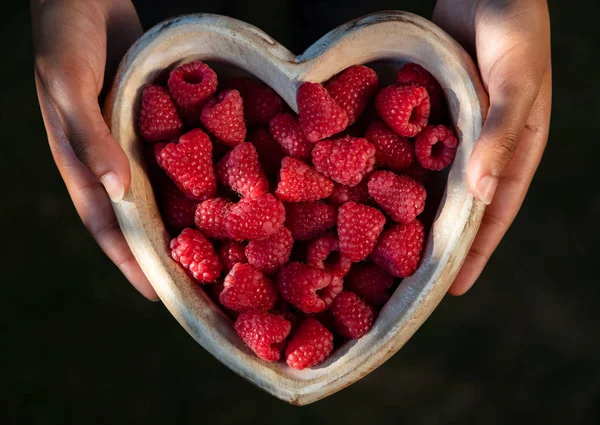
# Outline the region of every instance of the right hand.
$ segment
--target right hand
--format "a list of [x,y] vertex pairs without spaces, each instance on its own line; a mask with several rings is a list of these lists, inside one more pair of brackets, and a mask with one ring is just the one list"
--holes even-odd
[[158,296],[143,273],[126,242],[118,224],[111,205],[111,199],[116,202],[120,201],[129,188],[131,177],[128,159],[103,120],[99,99],[105,83],[110,84],[118,63],[129,47],[143,32],[133,4],[126,0],[81,1],[77,0],[31,0],[35,59],[35,75],[38,97],[52,154],[74,204],[84,224],[102,249],[140,293],[150,300],[158,300]]

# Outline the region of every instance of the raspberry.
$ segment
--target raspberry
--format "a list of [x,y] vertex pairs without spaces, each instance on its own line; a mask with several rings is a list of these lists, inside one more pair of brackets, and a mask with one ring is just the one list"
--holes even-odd
[[168,228],[172,230],[179,231],[185,228],[194,226],[194,216],[198,202],[191,200],[182,193],[173,182],[164,176],[159,180],[155,186],[158,190],[157,197],[163,219]]
[[370,194],[381,208],[395,221],[405,224],[412,222],[424,210],[426,197],[426,192],[422,184],[411,178],[406,176],[397,175],[389,171],[376,171],[371,177],[368,183],[368,189]]
[[312,151],[312,158],[313,164],[316,170],[338,183],[351,186],[357,185],[362,179],[364,175],[371,172],[375,163],[375,155],[376,151],[375,147],[363,138],[357,138],[346,136],[346,137],[334,140],[327,140],[319,142]]
[[354,262],[359,262],[365,259],[372,251],[385,224],[385,217],[379,210],[365,205],[357,204],[354,202],[347,202],[338,209],[338,234],[340,249],[342,254]]
[[260,81],[248,78],[235,78],[230,81],[228,85],[229,88],[238,90],[243,99],[244,107],[244,114],[247,121],[251,124],[257,123],[264,124],[268,124],[271,119],[283,109],[283,102],[280,96],[271,88]]
[[195,212],[195,225],[207,237],[215,239],[225,239],[229,237],[225,226],[225,218],[233,204],[234,203],[224,198],[211,198],[199,204]]
[[294,239],[301,241],[307,241],[331,228],[335,226],[337,219],[337,214],[336,209],[333,205],[325,204],[321,202],[301,202],[297,203],[285,204],[286,212],[286,226],[290,229]]
[[308,140],[314,143],[331,136],[344,130],[348,125],[349,120],[345,110],[338,106],[326,89],[319,83],[304,82],[298,89],[297,94],[297,104],[300,123],[305,134]]
[[329,273],[323,270],[313,267],[308,266],[298,262],[290,262],[281,269],[277,276],[277,286],[283,299],[306,313],[314,313],[322,311],[326,308],[326,303],[320,298],[320,291],[327,287],[331,282],[331,277]]
[[328,178],[319,173],[312,167],[297,159],[289,157],[285,157],[282,161],[279,178],[279,182],[276,189],[275,194],[281,201],[290,202],[313,201],[328,197],[333,192],[333,182]]
[[377,120],[370,125],[365,134],[366,139],[376,147],[376,165],[390,169],[394,171],[405,169],[411,165],[414,161],[414,150],[413,146],[408,139],[398,136],[386,126],[383,122]]
[[250,143],[242,142],[225,155],[216,167],[217,176],[222,183],[230,187],[242,196],[255,199],[266,193],[269,187],[268,181],[264,173],[255,147]]
[[212,98],[206,102],[202,109],[200,120],[213,135],[227,146],[232,147],[245,140],[246,134],[246,127],[243,112],[243,102],[240,93],[236,90],[227,90],[220,93],[217,98]]
[[279,360],[281,356],[281,351],[283,343],[291,331],[291,325],[289,321],[280,316],[272,314],[259,310],[251,310],[241,313],[238,317],[234,326],[235,330],[249,348],[261,359],[271,362],[275,362]]
[[414,86],[388,86],[379,92],[375,100],[375,106],[380,116],[385,122],[397,135],[405,137],[414,137],[427,125],[430,112],[430,104],[428,95],[425,88]]
[[286,155],[301,159],[306,159],[310,157],[311,152],[313,145],[305,136],[299,121],[296,117],[289,113],[281,113],[273,118],[269,125],[271,134],[281,147]]
[[269,275],[274,273],[289,260],[294,242],[290,231],[286,228],[282,227],[279,232],[268,238],[263,240],[253,240],[249,242],[245,250],[245,253],[249,263],[265,274]]
[[386,230],[381,236],[371,256],[372,261],[380,267],[392,275],[398,277],[407,277],[413,274],[417,268],[421,258],[424,242],[424,226],[419,220],[415,220],[407,225],[398,224],[391,228]]
[[361,263],[353,266],[345,280],[348,289],[356,294],[369,303],[377,307],[381,307],[386,303],[390,296],[388,289],[391,288],[394,282],[394,278],[373,263]]
[[183,127],[183,123],[178,114],[175,106],[167,90],[161,86],[153,85],[148,85],[143,89],[138,126],[140,133],[143,139],[149,142],[163,141],[178,137],[182,133]]
[[184,194],[189,198],[201,201],[211,197],[216,193],[216,178],[214,172],[212,160],[212,145],[208,135],[198,129],[194,129],[180,137],[178,143],[160,144],[155,145],[155,153],[157,161]]
[[458,141],[452,130],[442,125],[436,126],[428,126],[418,135],[415,141],[415,145],[416,155],[419,162],[425,169],[434,170],[442,170],[452,163],[456,154]]
[[291,337],[286,348],[286,362],[291,367],[300,370],[317,365],[325,360],[333,350],[334,346],[333,341],[333,334],[324,327],[320,322],[313,318],[307,316],[298,326],[298,327]]
[[370,196],[368,192],[367,179],[365,176],[358,185],[352,186],[342,185],[338,183],[335,184],[333,192],[328,199],[334,205],[338,206],[350,201],[353,201],[357,203],[368,203]]
[[375,313],[371,307],[355,294],[351,292],[343,292],[335,299],[332,305],[331,310],[333,316],[336,329],[341,336],[351,339],[357,339],[361,337],[369,331],[373,325]]
[[224,270],[228,271],[232,269],[236,263],[248,263],[245,253],[245,246],[241,243],[237,241],[224,241],[220,246],[218,250],[219,256],[224,268]]
[[342,277],[348,273],[352,264],[349,259],[341,255],[333,256],[331,252],[339,251],[339,242],[337,236],[332,232],[328,232],[310,241],[307,248],[307,265],[314,266],[329,271],[332,275]]
[[421,183],[421,184],[425,184],[428,180],[430,175],[430,171],[424,168],[417,162],[415,162],[407,169],[403,171],[405,175]]
[[241,312],[254,309],[269,310],[273,308],[278,297],[276,289],[272,282],[251,264],[237,263],[229,272],[224,281],[224,288],[219,297],[220,302],[227,308],[236,311]]
[[439,120],[443,114],[445,107],[445,102],[442,88],[438,82],[429,72],[419,65],[414,63],[406,63],[399,71],[397,75],[396,82],[399,85],[414,85],[424,87],[427,91],[430,98],[431,110],[431,115],[432,119]]
[[252,239],[263,239],[273,235],[281,229],[285,220],[285,210],[283,204],[270,194],[266,194],[254,200],[247,198],[243,198],[236,204],[231,207],[225,221],[225,225],[230,237],[237,240]]
[[247,141],[253,144],[256,150],[264,171],[268,178],[274,180],[278,174],[284,154],[279,144],[272,136],[267,128],[262,126],[254,129],[248,136]]
[[352,66],[343,71],[327,83],[325,87],[331,96],[338,105],[345,110],[349,119],[348,126],[354,123],[364,110],[369,100],[376,92],[378,85],[378,76],[373,70],[365,66]]
[[207,65],[199,61],[196,61],[179,67],[171,71],[168,81],[168,88],[174,100],[188,123],[195,124],[199,121],[202,105],[216,92],[218,81],[216,73]]
[[212,245],[204,236],[200,231],[186,227],[179,236],[171,240],[170,247],[172,258],[192,273],[193,277],[200,283],[206,283],[215,282],[221,272],[222,268],[219,258],[216,254]]

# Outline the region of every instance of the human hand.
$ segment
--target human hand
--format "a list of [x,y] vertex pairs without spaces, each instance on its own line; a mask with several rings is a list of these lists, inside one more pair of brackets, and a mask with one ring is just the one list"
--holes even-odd
[[84,224],[102,249],[140,293],[150,300],[158,300],[157,295],[140,268],[126,242],[115,217],[110,200],[120,201],[128,190],[131,178],[129,162],[124,152],[112,136],[102,117],[99,101],[105,82],[110,84],[115,67],[128,48],[143,32],[134,7],[129,0],[80,1],[76,0],[31,0],[35,59],[35,73],[38,96],[52,154],[74,204]]
[[490,257],[518,213],[542,156],[548,137],[551,106],[551,73],[550,26],[547,2],[543,0],[438,0],[433,17],[434,21],[462,44],[476,59],[483,82],[489,94],[490,108],[479,139],[470,158],[467,169],[467,180],[473,195],[488,205],[479,230],[464,264],[448,293],[459,296],[469,290],[479,276]]

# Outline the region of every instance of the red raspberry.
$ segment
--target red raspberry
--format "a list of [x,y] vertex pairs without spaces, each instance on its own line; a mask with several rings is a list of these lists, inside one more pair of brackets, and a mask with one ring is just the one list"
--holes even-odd
[[195,212],[195,225],[207,237],[215,239],[224,239],[228,238],[228,233],[225,227],[225,219],[229,211],[233,204],[230,200],[223,198],[211,198],[199,204]]
[[163,219],[168,228],[175,231],[179,231],[185,228],[194,226],[194,216],[198,202],[186,197],[169,178],[163,176],[156,184],[158,201]]
[[325,87],[336,103],[345,110],[349,119],[348,126],[352,125],[362,113],[370,98],[374,95],[377,90],[378,84],[378,77],[375,71],[365,66],[353,66],[344,70],[327,83]]
[[195,279],[200,283],[206,283],[215,282],[221,273],[222,267],[219,258],[216,254],[212,245],[199,230],[187,228],[182,231],[180,235],[172,240],[170,244],[171,255],[174,260],[178,262],[186,269],[190,271]]
[[289,113],[281,113],[273,118],[269,125],[271,134],[281,147],[286,155],[297,158],[306,159],[310,157],[311,151],[314,146],[305,136],[299,121],[296,117]]
[[392,287],[394,282],[394,278],[373,263],[361,263],[353,266],[345,280],[347,289],[355,293],[369,303],[377,307],[381,307],[386,303],[390,296],[388,289]]
[[216,193],[216,178],[214,172],[212,160],[212,145],[208,135],[198,129],[194,129],[180,137],[178,143],[160,144],[155,145],[155,153],[157,161],[184,194],[189,198],[201,201],[211,197]]
[[265,239],[277,233],[282,227],[285,220],[285,209],[282,203],[270,194],[266,194],[254,200],[248,198],[244,198],[230,208],[229,213],[226,217],[225,224],[227,230],[231,238],[238,240],[251,239]]
[[248,136],[247,141],[254,145],[265,173],[269,179],[274,180],[278,174],[284,154],[279,144],[272,136],[268,128],[260,126],[256,128]]
[[406,224],[414,220],[417,216],[423,212],[425,206],[426,192],[422,184],[411,178],[406,176],[397,175],[389,171],[376,171],[371,177],[368,183],[369,193],[377,203],[394,221]]
[[407,137],[414,137],[427,125],[430,112],[430,104],[428,95],[425,88],[414,86],[388,86],[379,92],[375,101],[375,106],[380,116],[393,131],[400,136]]
[[308,266],[298,262],[290,262],[281,269],[277,276],[277,286],[283,299],[306,313],[314,313],[322,311],[326,308],[326,304],[320,296],[320,292],[331,283],[331,277],[329,273],[323,270],[313,267]]
[[219,297],[220,302],[227,308],[240,312],[256,309],[265,310],[269,310],[273,308],[278,297],[276,288],[273,283],[251,264],[237,263],[229,272],[224,281],[224,288]]
[[357,339],[361,337],[369,331],[373,325],[375,313],[372,307],[371,307],[355,294],[351,292],[343,292],[335,299],[332,305],[331,310],[334,320],[335,327],[340,335],[346,338],[353,339]]
[[385,224],[385,217],[380,211],[372,207],[351,202],[347,202],[338,209],[338,235],[341,253],[354,262],[359,262],[365,259],[372,251]]
[[328,271],[334,276],[344,277],[350,269],[352,262],[347,258],[341,255],[333,255],[331,254],[339,250],[339,242],[337,236],[332,232],[328,232],[310,241],[307,248],[307,265],[314,266]]
[[383,232],[371,256],[372,261],[380,267],[392,275],[398,277],[407,277],[413,274],[416,270],[419,264],[421,258],[424,242],[424,226],[418,219],[406,225],[398,224]]
[[222,160],[217,164],[216,168],[217,176],[222,183],[230,187],[242,196],[255,199],[266,193],[269,187],[268,181],[264,173],[255,147],[250,143],[242,142],[224,156]]
[[425,184],[428,180],[430,175],[430,171],[424,168],[417,162],[415,162],[407,169],[403,171],[403,174],[421,183],[421,184]]
[[174,100],[188,123],[195,124],[198,122],[203,104],[216,92],[218,81],[216,73],[207,65],[199,61],[196,61],[179,67],[171,71],[168,82],[168,88]]
[[246,127],[243,112],[244,111],[242,98],[240,94],[237,90],[227,90],[220,93],[217,98],[210,98],[202,108],[200,120],[215,137],[228,146],[232,147],[245,140],[246,134]]
[[431,107],[431,117],[436,120],[440,119],[444,112],[445,107],[445,103],[443,91],[439,83],[429,72],[419,65],[414,63],[407,63],[398,71],[396,82],[399,85],[414,85],[424,87],[429,94]]
[[324,327],[320,322],[313,318],[307,316],[298,326],[298,327],[291,337],[286,348],[286,362],[291,367],[300,370],[314,366],[322,362],[328,358],[334,347],[333,340],[333,334]]
[[143,89],[138,126],[142,138],[148,142],[164,141],[178,137],[183,132],[183,123],[178,115],[177,110],[167,90],[161,86],[153,85],[148,85]]
[[294,239],[301,241],[307,241],[331,228],[335,226],[337,219],[337,212],[335,206],[319,202],[301,202],[297,203],[285,204],[286,212],[286,226],[290,229]]
[[428,126],[418,135],[415,141],[415,145],[416,155],[419,162],[424,168],[431,170],[442,170],[452,163],[456,154],[458,141],[452,130],[442,125],[436,126]]
[[264,124],[268,124],[271,119],[283,109],[283,102],[280,96],[271,88],[260,81],[248,78],[235,78],[229,82],[228,87],[239,91],[243,99],[244,107],[244,114],[247,121],[251,124],[257,123]]
[[414,161],[414,150],[413,146],[408,139],[398,136],[392,131],[382,122],[377,120],[370,125],[365,134],[365,138],[376,147],[376,165],[396,171],[408,168]]
[[332,140],[327,140],[317,143],[312,152],[312,158],[313,164],[316,170],[338,183],[353,186],[359,184],[364,175],[371,172],[375,163],[375,155],[376,151],[375,147],[363,138],[356,138],[347,136],[343,138]]
[[225,241],[219,246],[218,252],[220,259],[224,267],[224,270],[228,271],[232,269],[236,263],[247,263],[247,259],[245,253],[245,246],[241,243],[237,241]]
[[368,192],[367,181],[366,176],[358,185],[352,186],[342,185],[338,183],[335,184],[333,192],[328,199],[334,205],[338,206],[350,201],[353,201],[357,203],[368,203],[370,196]]
[[308,140],[314,143],[331,136],[344,130],[348,125],[348,117],[344,109],[338,106],[326,89],[321,84],[317,83],[305,82],[298,88],[297,97],[297,102],[299,118],[302,128]]
[[250,310],[242,313],[238,316],[234,326],[235,330],[249,348],[261,359],[271,362],[275,362],[279,360],[281,356],[282,345],[292,329],[289,321],[280,316],[272,314],[259,310]]
[[282,266],[288,262],[294,242],[290,231],[283,226],[278,233],[264,240],[253,240],[249,242],[245,250],[245,253],[249,263],[265,274],[269,275],[275,273]]
[[279,178],[279,182],[276,189],[275,194],[281,201],[290,202],[313,201],[328,197],[333,192],[333,182],[328,178],[319,173],[312,167],[297,159],[289,157],[285,157],[282,161]]

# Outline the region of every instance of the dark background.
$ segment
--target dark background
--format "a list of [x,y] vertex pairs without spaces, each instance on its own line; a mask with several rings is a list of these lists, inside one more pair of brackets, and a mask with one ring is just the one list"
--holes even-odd
[[[600,192],[595,174],[600,154],[597,126],[600,110],[598,91],[598,6],[596,0],[573,2],[551,1],[554,84],[553,117],[548,148],[520,214],[472,292],[462,298],[447,298],[410,342],[392,359],[358,383],[325,400],[303,408],[290,407],[253,387],[211,357],[187,335],[160,303],[150,303],[135,292],[89,237],[75,212],[49,152],[35,95],[28,1],[5,3],[1,15],[2,75],[0,161],[2,196],[0,203],[2,305],[2,385],[9,394],[0,413],[1,423],[35,424],[98,423],[250,423],[321,424],[330,423],[505,424],[509,423],[572,424],[600,424],[600,321],[595,310],[599,296],[596,253],[600,212]],[[434,1],[290,1],[274,0],[232,1],[226,6],[213,6],[219,2],[137,1],[145,28],[172,15],[199,11],[224,13],[255,24],[298,53],[330,29],[346,21],[376,10],[399,8],[430,17]]]

